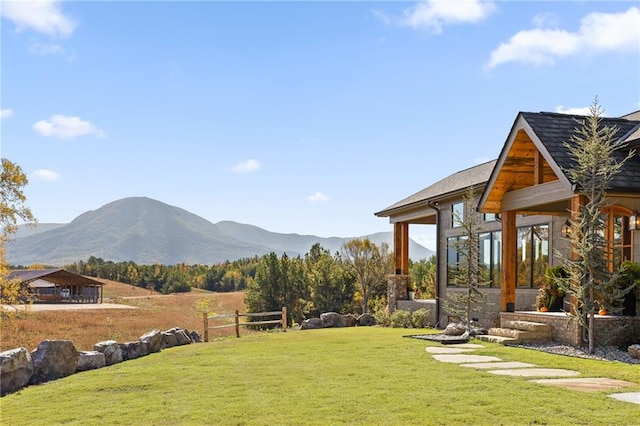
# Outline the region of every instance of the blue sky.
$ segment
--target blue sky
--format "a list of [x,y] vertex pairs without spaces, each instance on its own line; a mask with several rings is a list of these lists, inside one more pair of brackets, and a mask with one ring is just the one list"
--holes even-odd
[[[392,230],[391,224],[373,214],[454,172],[497,157],[518,111],[582,112],[597,96],[607,115],[618,116],[640,109],[640,7],[637,1],[487,2],[468,1],[384,2],[214,2],[113,2],[3,1],[1,5],[1,155],[19,164],[29,177],[26,202],[40,222],[67,223],[82,213],[123,197],[146,196],[187,210],[214,222],[230,219],[276,232],[348,237]],[[433,249],[434,227],[412,226],[410,237]]]

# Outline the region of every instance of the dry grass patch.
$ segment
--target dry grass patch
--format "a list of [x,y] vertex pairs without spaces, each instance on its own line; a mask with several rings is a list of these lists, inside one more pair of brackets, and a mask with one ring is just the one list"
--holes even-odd
[[[35,349],[40,342],[47,339],[71,339],[79,350],[91,350],[96,342],[107,340],[114,340],[121,342],[136,340],[143,334],[153,329],[165,330],[176,326],[203,333],[203,325],[202,314],[197,307],[199,301],[205,299],[209,301],[210,311],[218,313],[230,313],[236,310],[245,311],[243,292],[225,293],[218,293],[195,291],[188,293],[167,295],[151,294],[148,290],[133,288],[129,285],[109,281],[105,286],[105,301],[129,305],[139,309],[120,309],[29,312],[9,321],[3,321],[0,327],[0,351],[20,347],[25,347],[30,350]],[[219,331],[211,337],[230,335],[235,332],[232,328]]]

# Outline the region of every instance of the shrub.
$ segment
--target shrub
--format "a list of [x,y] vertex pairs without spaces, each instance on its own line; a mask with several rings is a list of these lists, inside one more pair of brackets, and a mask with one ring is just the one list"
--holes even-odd
[[390,316],[390,326],[394,328],[412,328],[412,323],[411,312],[403,310],[395,310]]
[[376,320],[377,324],[384,327],[389,327],[391,323],[390,319],[390,315],[384,310],[386,309],[377,309],[379,310],[375,310],[373,315]]
[[426,328],[429,326],[430,314],[429,310],[422,308],[411,313],[411,323],[414,328]]

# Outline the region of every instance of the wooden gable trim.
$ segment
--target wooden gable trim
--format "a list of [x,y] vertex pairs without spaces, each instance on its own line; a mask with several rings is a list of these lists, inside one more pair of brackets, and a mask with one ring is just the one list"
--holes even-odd
[[[521,113],[517,117],[512,127],[484,191],[481,196],[478,205],[478,210],[485,213],[498,213],[510,209],[503,205],[504,200],[510,192],[521,191],[527,188],[556,181],[567,191],[563,195],[572,195],[571,184]],[[503,174],[509,169],[513,178],[506,181]],[[555,187],[553,197],[564,191]],[[517,202],[520,207],[528,207],[521,204],[521,200]],[[536,200],[531,200],[537,205],[542,204]],[[526,146],[530,142],[532,146]]]

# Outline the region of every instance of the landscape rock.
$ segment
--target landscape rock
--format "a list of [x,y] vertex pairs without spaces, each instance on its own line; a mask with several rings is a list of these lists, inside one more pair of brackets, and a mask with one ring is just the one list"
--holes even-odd
[[34,371],[33,361],[30,353],[25,347],[4,351],[0,353],[0,395],[4,395],[20,389],[28,384]]
[[122,362],[123,361],[122,352],[121,348],[115,340],[109,340],[96,343],[94,346],[94,350],[103,353],[105,357],[106,366]]
[[119,344],[120,349],[122,353],[122,360],[125,361],[135,359],[144,356],[148,355],[148,344],[139,340],[137,341],[127,342]]
[[344,315],[334,312],[329,312],[320,314],[320,318],[326,328],[335,327],[354,327],[357,323],[357,318],[353,315]]
[[190,337],[193,343],[199,343],[203,341],[203,339],[201,335],[196,331],[191,331],[189,334]]
[[452,323],[448,324],[443,332],[444,335],[453,336],[460,336],[464,334],[467,330],[465,325],[461,323]]
[[179,345],[184,345],[193,343],[187,331],[183,329],[178,329],[175,333],[177,340]]
[[105,367],[106,363],[106,358],[104,354],[100,352],[96,351],[80,351],[79,356],[76,372],[85,371]]
[[310,329],[318,329],[325,328],[324,324],[320,318],[310,318],[305,320],[301,323],[300,328],[301,330]]
[[363,314],[358,317],[357,321],[357,325],[360,326],[374,326],[378,323],[377,322],[374,316],[370,314]]
[[138,339],[147,344],[148,353],[160,352],[161,348],[162,340],[162,333],[160,329],[155,329],[146,333]]
[[630,357],[634,358],[635,359],[640,359],[640,344],[633,344],[628,347],[627,351]]
[[32,351],[31,355],[34,367],[34,371],[29,382],[31,384],[37,384],[57,379],[71,375],[75,373],[77,368],[80,355],[72,341],[68,340],[43,340],[38,346],[36,350]]
[[178,345],[178,341],[175,332],[168,331],[164,331],[163,333],[162,331],[162,339],[161,348],[163,349],[173,347]]

